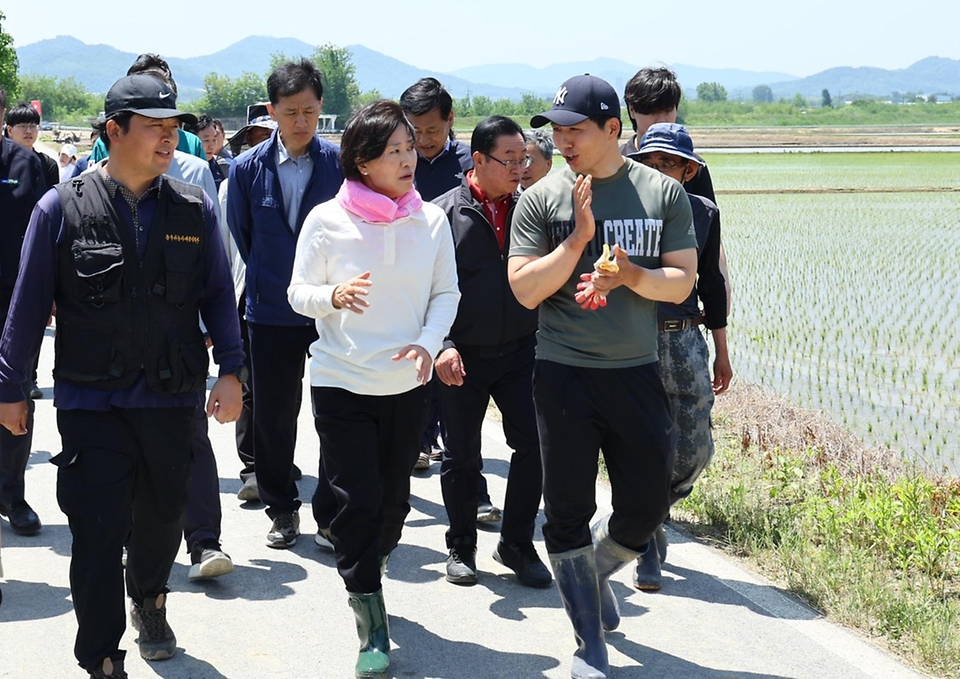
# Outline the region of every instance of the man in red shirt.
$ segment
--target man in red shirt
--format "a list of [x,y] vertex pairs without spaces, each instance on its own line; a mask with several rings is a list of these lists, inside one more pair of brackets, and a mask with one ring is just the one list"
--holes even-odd
[[518,185],[529,160],[521,128],[509,118],[494,116],[482,121],[473,132],[471,147],[474,167],[457,187],[433,201],[444,209],[453,229],[461,298],[457,317],[436,363],[441,413],[446,426],[445,449],[441,469],[441,485],[448,518],[446,580],[467,586],[477,582],[475,556],[477,545],[477,479],[480,456],[481,428],[488,401],[492,397],[502,413],[506,442],[515,451],[511,459],[499,544],[494,552],[494,559],[516,572],[521,585],[547,587],[553,580],[533,546],[535,522],[541,497],[542,474],[532,389],[538,312],[523,307],[514,296],[507,282],[505,248]]

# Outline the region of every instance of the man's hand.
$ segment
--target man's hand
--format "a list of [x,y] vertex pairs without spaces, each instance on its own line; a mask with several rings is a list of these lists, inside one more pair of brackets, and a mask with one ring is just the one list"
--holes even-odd
[[606,297],[614,289],[623,285],[631,285],[632,278],[635,274],[635,267],[629,260],[628,254],[618,245],[614,245],[612,253],[616,260],[619,270],[615,272],[601,270],[580,274],[581,281],[577,286],[578,291],[575,295],[575,299],[583,309],[595,310],[601,307],[605,307],[607,303]]
[[572,235],[580,242],[585,244],[593,239],[596,231],[596,226],[592,208],[592,175],[578,175],[573,191],[574,197],[574,211],[575,227]]
[[236,422],[242,411],[242,388],[239,379],[234,375],[225,375],[217,380],[210,392],[206,406],[206,413],[207,417],[213,416],[220,423]]
[[14,436],[20,436],[27,433],[26,425],[28,413],[28,404],[25,400],[15,403],[0,403],[0,424],[9,430]]
[[426,384],[429,380],[432,363],[432,358],[424,348],[418,345],[412,344],[400,349],[391,359],[395,361],[404,360],[414,360],[417,373],[417,381],[422,384]]
[[370,271],[366,272],[339,285],[335,288],[332,299],[334,309],[346,309],[358,314],[364,314],[363,308],[369,307],[369,303],[362,298],[368,295],[368,287],[372,285],[370,278]]
[[733,373],[729,358],[726,354],[722,356],[718,355],[714,361],[713,370],[714,376],[712,382],[714,394],[718,395],[724,393],[728,388],[732,380]]
[[443,383],[448,386],[463,386],[463,378],[466,374],[459,352],[454,348],[449,348],[441,353],[436,362],[435,367],[436,374]]

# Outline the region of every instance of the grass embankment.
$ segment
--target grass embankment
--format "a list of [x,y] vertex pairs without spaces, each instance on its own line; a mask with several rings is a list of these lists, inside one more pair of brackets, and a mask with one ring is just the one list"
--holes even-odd
[[931,476],[904,465],[892,452],[865,447],[856,437],[817,414],[804,411],[755,387],[739,385],[718,400],[715,410],[717,451],[713,463],[703,474],[692,495],[673,509],[674,521],[682,527],[758,564],[766,573],[834,619],[885,640],[891,648],[925,670],[945,677],[960,675],[960,479]]

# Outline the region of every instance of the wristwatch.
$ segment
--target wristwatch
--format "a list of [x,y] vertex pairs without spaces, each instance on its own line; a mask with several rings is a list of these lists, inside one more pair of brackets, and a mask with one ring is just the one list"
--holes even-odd
[[245,366],[241,365],[240,367],[232,371],[223,374],[226,374],[234,375],[242,385],[248,384],[249,376],[249,369]]

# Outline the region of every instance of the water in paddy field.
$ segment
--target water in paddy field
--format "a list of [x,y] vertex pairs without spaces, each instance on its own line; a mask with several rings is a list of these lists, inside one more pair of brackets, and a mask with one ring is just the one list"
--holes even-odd
[[[883,164],[847,156],[837,161],[821,156],[750,157],[709,157],[722,215],[723,238],[730,262],[734,304],[728,332],[733,369],[741,378],[765,386],[810,409],[822,410],[870,443],[886,445],[935,470],[960,475],[960,213],[960,192],[911,192],[911,186],[950,186],[960,183],[960,156],[953,154],[898,154],[883,157]],[[852,187],[890,187],[890,193],[752,194],[723,195],[724,183],[741,191],[753,183],[763,188]]]

